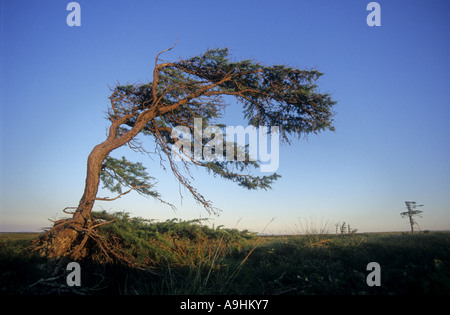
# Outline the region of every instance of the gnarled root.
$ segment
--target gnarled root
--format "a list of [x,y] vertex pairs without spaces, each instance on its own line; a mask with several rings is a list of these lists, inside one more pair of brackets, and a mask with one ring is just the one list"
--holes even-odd
[[74,222],[70,219],[63,219],[55,222],[53,227],[46,232],[45,234],[41,236],[34,242],[33,249],[40,251],[41,254],[50,258],[55,258],[59,259],[65,257],[76,259],[78,257],[71,257],[73,253],[73,248],[76,243],[76,240],[80,237],[78,230],[81,224],[77,222]]
[[53,227],[40,237],[34,242],[33,249],[38,251],[44,256],[57,259],[68,258],[75,261],[88,258],[101,263],[109,263],[116,262],[125,264],[130,266],[134,266],[134,257],[126,253],[119,239],[114,236],[106,237],[101,235],[97,232],[96,228],[114,221],[97,221],[85,220],[91,224],[83,224],[73,219],[63,219],[55,222]]

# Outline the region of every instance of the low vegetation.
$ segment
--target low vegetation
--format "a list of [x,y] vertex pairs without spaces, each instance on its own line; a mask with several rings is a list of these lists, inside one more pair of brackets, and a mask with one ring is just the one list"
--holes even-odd
[[[341,234],[308,233],[304,235],[280,236],[259,236],[250,232],[211,226],[207,220],[184,221],[176,219],[160,222],[131,217],[125,213],[110,214],[105,212],[94,214],[98,222],[112,222],[98,227],[97,234],[116,246],[132,264],[102,255],[101,250],[93,251],[90,259],[81,261],[81,287],[69,287],[66,282],[68,260],[49,260],[30,250],[31,242],[39,235],[24,233],[0,233],[0,294],[258,294],[278,295],[285,294],[450,294],[450,232],[392,233],[363,233]],[[369,271],[365,269],[369,262],[378,262],[381,267],[381,286],[368,287],[366,280]]]

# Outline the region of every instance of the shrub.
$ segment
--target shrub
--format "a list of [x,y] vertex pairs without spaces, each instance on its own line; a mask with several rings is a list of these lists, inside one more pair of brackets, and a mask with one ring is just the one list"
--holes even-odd
[[100,226],[99,233],[104,236],[118,238],[125,251],[134,257],[138,263],[158,267],[170,265],[175,266],[196,266],[200,264],[210,265],[217,261],[217,257],[222,257],[246,246],[256,235],[246,230],[240,231],[233,229],[225,229],[221,227],[213,228],[205,225],[206,219],[184,221],[180,219],[172,219],[161,222],[140,218],[131,218],[128,213],[122,212],[110,214],[104,211],[92,213],[96,220],[110,221],[115,220],[111,223]]

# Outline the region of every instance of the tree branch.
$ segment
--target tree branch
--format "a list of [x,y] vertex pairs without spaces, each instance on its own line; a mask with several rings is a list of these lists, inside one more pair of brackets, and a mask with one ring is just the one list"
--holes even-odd
[[160,55],[171,50],[177,45],[179,40],[178,36],[177,35],[177,39],[174,45],[171,46],[171,47],[160,52],[159,52],[155,58],[155,67],[157,67],[157,63]]
[[151,185],[144,185],[140,186],[137,186],[133,187],[127,191],[123,193],[122,193],[117,196],[113,198],[106,197],[104,198],[96,198],[93,200],[100,201],[112,201],[117,199],[124,195],[125,195],[136,189],[143,188],[147,188],[153,186]]

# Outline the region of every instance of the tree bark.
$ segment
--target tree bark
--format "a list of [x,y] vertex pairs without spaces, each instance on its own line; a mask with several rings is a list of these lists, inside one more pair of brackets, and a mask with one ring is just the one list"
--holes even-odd
[[107,148],[104,148],[102,144],[95,146],[88,158],[84,193],[79,203],[77,210],[74,214],[73,218],[74,222],[78,222],[85,225],[89,225],[90,219],[90,214],[92,210],[97,194],[100,180],[100,174],[103,162],[110,152]]
[[76,211],[70,220],[57,221],[49,232],[48,238],[47,255],[50,257],[59,258],[73,254],[74,246],[77,246],[77,240],[81,234],[80,231],[86,230],[92,225],[91,216],[91,212],[97,195],[100,178],[101,167],[104,160],[110,152],[107,147],[103,143],[96,146],[91,152],[88,158],[84,193],[80,200]]
[[106,158],[113,150],[122,146],[134,138],[150,119],[154,119],[155,115],[155,109],[143,112],[138,118],[132,129],[117,138],[116,134],[117,128],[128,120],[133,115],[126,115],[112,122],[107,139],[103,142],[95,146],[89,155],[87,162],[87,168],[84,192],[77,208],[71,219],[67,220],[62,220],[55,222],[53,228],[47,232],[44,238],[45,245],[36,247],[45,247],[47,256],[57,258],[69,256],[74,259],[80,258],[83,255],[81,250],[85,243],[86,235],[83,236],[89,229],[92,225],[91,214],[97,195],[100,179],[100,175],[103,163]]

